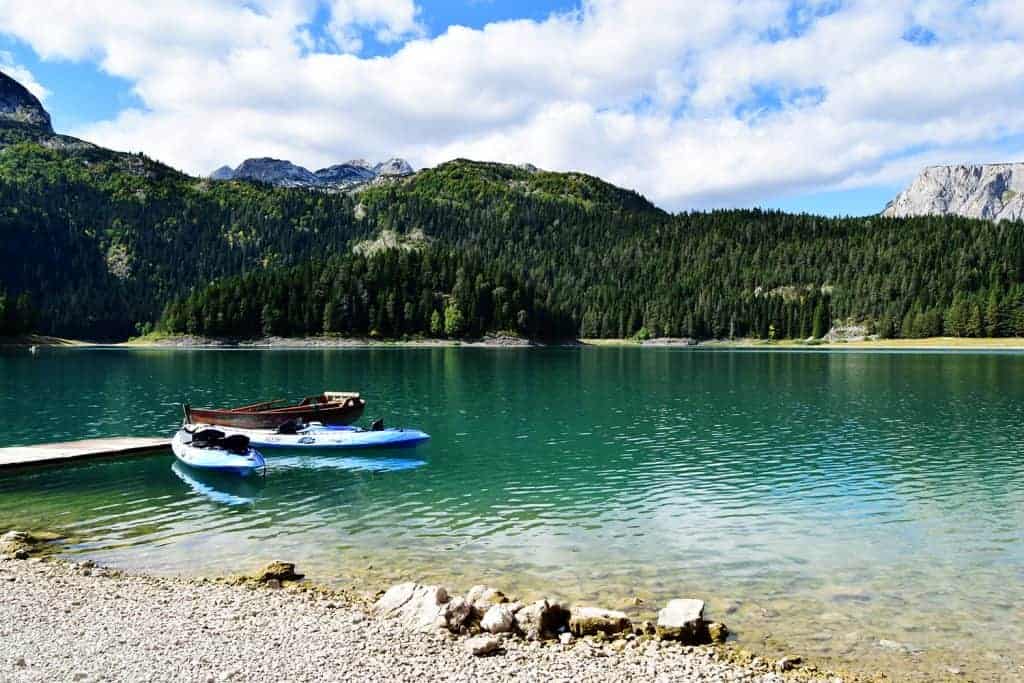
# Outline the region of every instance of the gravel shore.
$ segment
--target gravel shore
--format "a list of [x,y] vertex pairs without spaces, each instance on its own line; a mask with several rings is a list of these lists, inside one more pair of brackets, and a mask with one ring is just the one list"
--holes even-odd
[[579,641],[571,645],[506,640],[501,654],[478,658],[467,652],[464,639],[411,632],[396,622],[373,617],[345,595],[293,587],[278,589],[212,581],[127,575],[114,571],[50,559],[0,560],[0,680],[11,681],[411,681],[426,683],[433,681],[733,681],[775,683],[788,680],[840,682],[805,670],[780,675],[771,671],[771,662],[742,665],[730,660],[728,649],[690,648],[655,641],[636,643],[618,653],[603,645]]

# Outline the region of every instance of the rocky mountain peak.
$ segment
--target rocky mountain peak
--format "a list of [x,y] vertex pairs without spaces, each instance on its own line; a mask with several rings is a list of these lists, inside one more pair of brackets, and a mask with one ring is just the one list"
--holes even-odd
[[1024,163],[1003,163],[999,164],[971,164],[932,166],[925,168],[911,184],[885,207],[882,216],[898,217],[928,215],[954,215],[995,221],[1024,219]]
[[0,121],[7,121],[30,125],[41,129],[50,135],[54,134],[49,113],[43,107],[39,100],[20,83],[6,74],[0,71]]
[[234,169],[226,165],[220,167],[211,173],[209,177],[214,180],[230,180],[234,178]]
[[238,179],[245,179],[258,181],[286,187],[304,187],[318,184],[316,176],[308,170],[289,161],[264,157],[247,159],[234,170],[232,177]]
[[377,164],[373,169],[377,176],[400,176],[411,175],[413,172],[411,165],[403,159],[399,158],[392,158]]
[[219,168],[210,174],[210,179],[217,180],[246,179],[287,187],[309,187],[331,189],[352,189],[381,179],[409,175],[414,172],[410,164],[403,159],[395,158],[373,165],[361,158],[322,168],[314,172],[288,161],[270,158],[253,158],[246,160],[235,169],[225,166]]

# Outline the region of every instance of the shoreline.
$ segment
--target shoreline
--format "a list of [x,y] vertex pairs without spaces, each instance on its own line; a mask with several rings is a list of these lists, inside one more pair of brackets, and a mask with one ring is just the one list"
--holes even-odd
[[548,343],[507,335],[492,335],[476,340],[460,340],[429,338],[402,340],[386,340],[352,337],[312,337],[292,338],[272,337],[252,340],[185,336],[166,337],[153,339],[139,338],[121,342],[104,343],[35,335],[0,340],[0,348],[25,348],[32,347],[77,348],[235,350],[273,350],[393,348],[490,348],[513,349],[554,348],[686,348],[696,350],[719,350],[894,351],[1024,351],[1024,338],[972,338],[938,337],[918,339],[867,339],[831,341],[784,340],[772,341],[758,339],[702,340],[660,338],[643,341],[617,338],[584,338],[557,343]]
[[[0,676],[7,680],[110,680],[145,678],[155,680],[244,680],[369,679],[422,681],[461,680],[536,680],[551,679],[601,681],[645,680],[864,683],[891,681],[886,675],[823,671],[793,655],[775,659],[756,655],[738,643],[694,646],[648,634],[588,635],[549,637],[483,633],[450,631],[452,615],[480,605],[512,605],[492,589],[443,599],[449,627],[421,628],[424,602],[387,612],[388,597],[412,584],[397,585],[382,596],[324,587],[266,572],[257,577],[187,578],[134,574],[46,555],[22,559],[0,558],[0,632],[7,654],[0,662]],[[434,595],[439,587],[418,586],[419,595]]]

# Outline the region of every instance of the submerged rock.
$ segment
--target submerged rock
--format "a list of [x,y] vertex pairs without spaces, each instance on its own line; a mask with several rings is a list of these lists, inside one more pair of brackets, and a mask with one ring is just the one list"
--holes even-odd
[[730,633],[729,629],[725,624],[718,622],[707,623],[707,630],[710,641],[715,644],[724,644],[727,640]]
[[32,533],[16,530],[12,530],[0,535],[0,556],[22,560],[27,559],[31,556],[40,552],[46,544],[61,538],[59,534],[44,532]]
[[267,565],[253,578],[262,583],[266,583],[275,580],[279,582],[284,581],[297,581],[303,579],[304,575],[296,572],[294,563],[275,561]]
[[675,599],[670,601],[666,607],[659,611],[656,627],[657,635],[666,640],[676,640],[689,645],[706,644],[710,642],[707,626],[703,619],[704,601],[696,599]]
[[630,619],[624,612],[593,607],[578,607],[573,609],[569,623],[569,629],[577,637],[602,633],[608,635],[614,635],[631,630],[632,626]]

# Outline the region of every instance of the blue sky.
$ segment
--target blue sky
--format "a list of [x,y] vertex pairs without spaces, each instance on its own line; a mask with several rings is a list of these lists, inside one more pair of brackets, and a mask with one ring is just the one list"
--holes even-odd
[[870,0],[604,0],[503,2],[496,0],[196,0],[186,2],[103,0],[53,13],[37,1],[11,0],[0,5],[0,66],[43,95],[56,128],[119,149],[142,151],[196,174],[252,156],[278,156],[311,167],[358,157],[404,156],[420,167],[458,156],[535,164],[545,168],[590,172],[639,191],[667,209],[761,206],[816,213],[861,215],[878,212],[925,164],[1016,160],[1024,149],[1024,127],[1018,114],[1024,101],[1024,3],[1007,0],[893,0],[883,3]]

